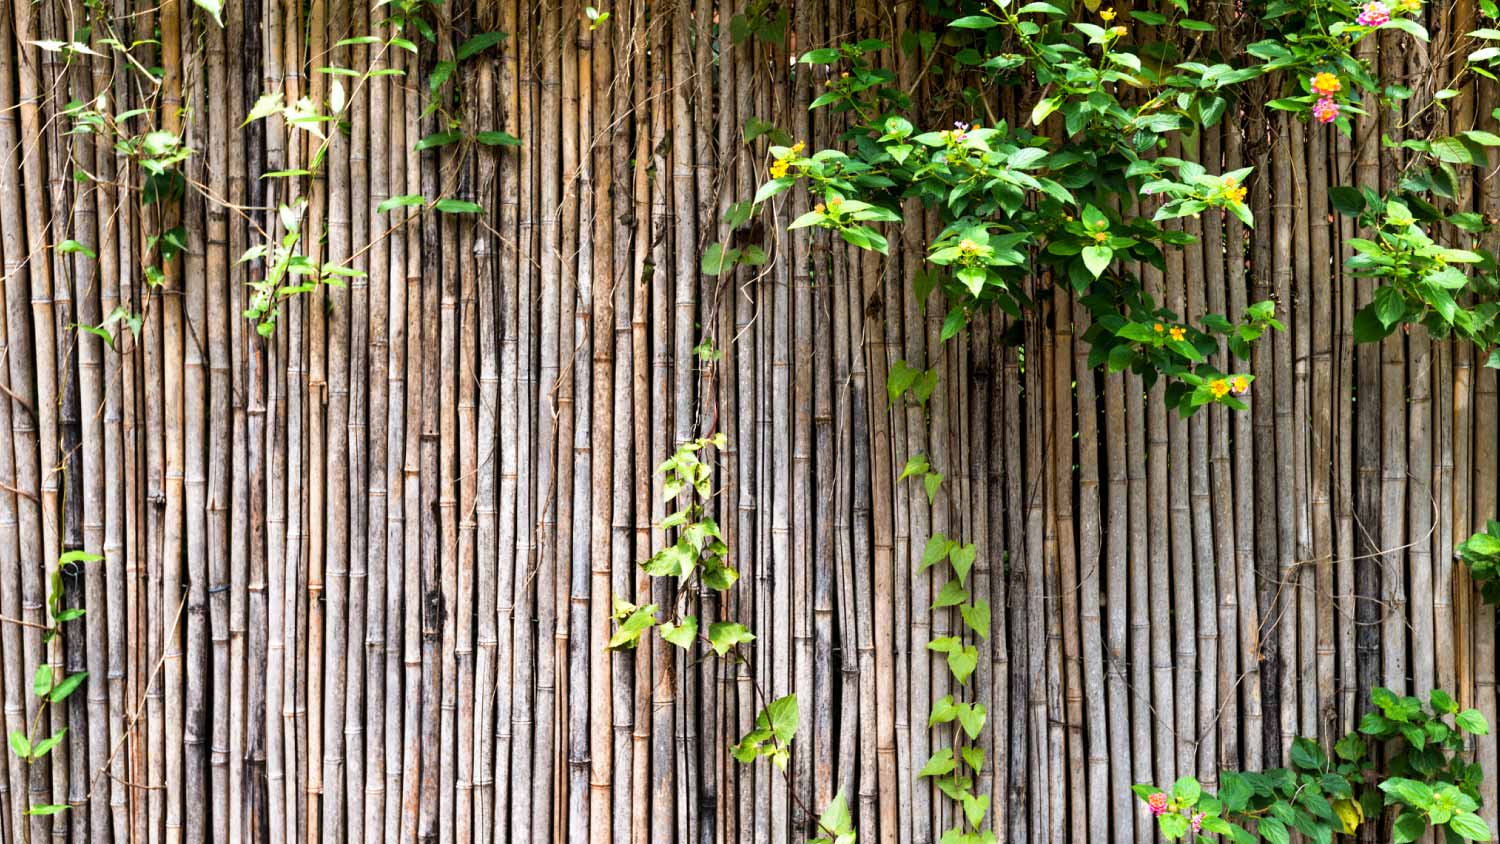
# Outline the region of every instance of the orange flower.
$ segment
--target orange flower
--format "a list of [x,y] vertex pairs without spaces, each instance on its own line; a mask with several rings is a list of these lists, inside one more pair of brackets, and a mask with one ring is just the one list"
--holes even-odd
[[1164,333],[1165,329],[1163,324],[1159,322],[1155,323],[1153,328],[1156,333]]
[[1311,88],[1318,94],[1326,96],[1342,91],[1342,83],[1336,75],[1328,72],[1320,72],[1311,79]]
[[1095,241],[1101,243],[1107,241],[1109,237],[1108,233],[1104,231],[1096,231],[1093,235]]

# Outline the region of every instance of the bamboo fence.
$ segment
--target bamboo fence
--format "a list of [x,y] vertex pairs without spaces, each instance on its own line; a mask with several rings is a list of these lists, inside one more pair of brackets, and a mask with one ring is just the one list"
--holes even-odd
[[[787,225],[810,201],[794,194],[769,203],[760,222],[729,232],[722,215],[765,180],[765,139],[744,143],[747,119],[766,119],[813,148],[836,145],[844,120],[806,107],[824,80],[790,63],[803,48],[878,36],[893,46],[879,55],[922,104],[946,93],[902,38],[923,24],[919,4],[850,0],[618,0],[598,27],[572,1],[454,0],[425,12],[435,32],[412,53],[345,41],[382,32],[371,0],[228,0],[222,28],[186,0],[0,0],[0,431],[0,685],[7,731],[37,716],[31,669],[90,672],[85,691],[46,716],[68,738],[45,762],[0,764],[0,842],[774,842],[810,835],[810,810],[845,792],[863,841],[931,843],[950,809],[916,773],[932,748],[926,717],[950,680],[925,643],[963,627],[928,606],[943,584],[915,566],[934,531],[976,542],[975,592],[996,607],[975,682],[988,711],[986,788],[1001,842],[1151,842],[1153,831],[1129,784],[1277,765],[1294,735],[1330,738],[1354,727],[1371,686],[1447,690],[1496,721],[1496,621],[1452,559],[1452,545],[1500,511],[1497,376],[1469,349],[1412,332],[1356,349],[1350,327],[1371,286],[1337,276],[1354,225],[1330,214],[1327,186],[1391,187],[1397,171],[1376,153],[1381,134],[1419,136],[1432,120],[1493,130],[1500,86],[1465,87],[1445,111],[1424,110],[1475,4],[1432,4],[1430,49],[1391,37],[1365,43],[1384,80],[1412,86],[1411,114],[1362,121],[1353,140],[1252,107],[1173,151],[1221,171],[1252,164],[1253,231],[1213,214],[1185,225],[1202,243],[1141,272],[1157,298],[1193,317],[1275,297],[1289,330],[1255,347],[1252,410],[1173,418],[1134,375],[1105,376],[1086,365],[1086,310],[1059,296],[1024,320],[984,315],[959,342],[940,342],[943,307],[909,292],[937,219],[910,204],[887,259]],[[661,542],[661,461],[681,442],[722,430],[714,506],[743,580],[700,612],[743,619],[759,637],[749,664],[729,664],[647,638],[636,652],[607,652],[612,597],[668,604],[672,594],[637,568]],[[161,223],[139,200],[141,173],[105,134],[72,133],[67,104],[103,99],[133,131],[177,131],[194,151],[179,216],[187,246],[160,286],[146,283]],[[267,340],[240,316],[264,262],[235,262],[295,193],[308,199],[306,250],[368,274],[290,301]],[[261,93],[328,98],[332,65],[405,71],[372,78],[352,104],[316,180],[261,178],[306,164],[315,149],[279,116],[240,126]],[[788,777],[728,756],[760,707],[755,687],[803,701]],[[522,146],[413,148],[438,125],[423,107],[439,92],[461,99],[472,129],[511,131]],[[62,641],[41,638],[49,564],[75,548],[105,559],[66,568],[63,601],[88,613]],[[927,407],[887,404],[885,375],[898,359],[941,376]],[[773,262],[713,277],[698,269],[703,248],[724,239],[763,245]],[[415,193],[476,201],[484,215],[376,212],[386,198]],[[733,16],[789,9],[783,44],[733,38]],[[510,37],[431,86],[432,70],[472,34],[500,30]],[[935,501],[895,477],[917,451],[950,479]],[[145,320],[110,344],[74,324],[96,324],[120,306]],[[1500,218],[1500,178],[1465,185],[1462,206]],[[1497,744],[1488,736],[1473,749],[1486,771],[1484,816],[1496,823]],[[986,121],[1028,111],[1034,91],[988,91]],[[108,32],[133,48],[61,56],[36,42],[96,40]],[[1232,4],[1213,4],[1222,49],[1243,37]],[[59,816],[26,816],[31,803],[69,803]],[[90,246],[98,260],[56,248],[67,239]]]

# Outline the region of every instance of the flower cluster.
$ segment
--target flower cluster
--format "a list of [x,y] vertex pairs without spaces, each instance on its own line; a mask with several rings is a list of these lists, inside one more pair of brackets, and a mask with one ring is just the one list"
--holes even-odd
[[777,157],[769,168],[770,176],[774,179],[780,179],[787,175],[792,160],[801,153],[805,146],[804,142],[798,141],[790,148],[786,155]]
[[1148,799],[1148,806],[1153,816],[1159,817],[1169,811],[1170,802],[1168,796],[1163,792],[1155,792]]
[[1248,189],[1244,186],[1239,184],[1237,180],[1233,178],[1227,178],[1221,187],[1219,195],[1224,202],[1232,204],[1242,204],[1247,197]]
[[1364,4],[1361,11],[1355,20],[1358,25],[1369,27],[1379,27],[1390,21],[1390,9],[1384,2],[1375,1]]
[[[1313,116],[1319,123],[1326,124],[1330,123],[1337,119],[1341,108],[1335,98],[1336,94],[1342,90],[1342,83],[1336,75],[1328,72],[1320,72],[1311,79],[1311,88],[1319,97],[1312,109]],[[1378,3],[1372,3],[1368,5],[1374,6],[1381,5]]]
[[1220,399],[1231,393],[1237,396],[1243,395],[1249,390],[1249,378],[1244,375],[1237,375],[1226,378],[1216,379],[1209,384],[1210,390],[1215,399]]

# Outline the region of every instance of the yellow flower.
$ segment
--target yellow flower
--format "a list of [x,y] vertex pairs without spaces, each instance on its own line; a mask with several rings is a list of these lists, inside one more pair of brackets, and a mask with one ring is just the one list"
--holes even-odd
[[1222,398],[1228,394],[1231,388],[1229,382],[1224,379],[1218,379],[1210,383],[1210,389],[1215,399]]
[[1409,13],[1415,13],[1420,11],[1422,7],[1422,0],[1401,0],[1397,3],[1400,10]]
[[981,248],[976,242],[970,239],[963,239],[959,245],[959,251],[965,255],[974,255],[980,252]]
[[1111,31],[1115,37],[1122,38],[1126,35],[1128,31],[1124,25],[1114,26]]
[[787,160],[783,159],[778,159],[769,166],[770,174],[773,179],[778,179],[786,176],[789,168],[789,164]]
[[843,201],[841,197],[833,196],[828,201],[828,205],[832,210],[837,211]]
[[1248,390],[1250,382],[1246,376],[1242,375],[1237,375],[1232,380],[1232,385],[1233,391],[1237,394],[1243,394]]
[[1228,202],[1232,204],[1239,204],[1243,202],[1247,195],[1247,188],[1240,186],[1234,178],[1228,178],[1224,182],[1220,190],[1221,196]]
[[1104,231],[1096,231],[1093,235],[1095,241],[1101,243],[1109,239],[1108,233]]
[[1179,326],[1175,326],[1170,329],[1170,335],[1172,340],[1177,341],[1185,340],[1185,329]]
[[1153,328],[1156,333],[1164,333],[1165,329],[1163,324],[1159,322],[1155,323]]
[[1335,74],[1327,72],[1321,72],[1312,78],[1311,85],[1312,89],[1319,94],[1326,96],[1339,92],[1342,88],[1342,83]]
[[1103,9],[1099,13],[1100,18],[1106,22],[1109,22],[1115,19],[1116,15],[1115,11],[1112,7]]
[[814,205],[814,211],[818,213],[823,213],[825,210],[825,205],[821,202]]
[[804,141],[798,141],[790,148],[791,154],[800,154],[805,147]]

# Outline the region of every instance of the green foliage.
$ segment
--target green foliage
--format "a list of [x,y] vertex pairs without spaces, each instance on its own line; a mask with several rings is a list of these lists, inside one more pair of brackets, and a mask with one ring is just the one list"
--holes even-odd
[[[1376,709],[1365,714],[1358,729],[1334,743],[1332,758],[1312,739],[1295,738],[1290,750],[1288,767],[1258,772],[1223,772],[1218,795],[1205,794],[1193,778],[1180,779],[1169,792],[1145,784],[1132,787],[1154,814],[1164,838],[1171,841],[1193,834],[1202,842],[1206,833],[1225,836],[1240,844],[1263,840],[1272,844],[1288,844],[1293,833],[1317,844],[1328,844],[1335,835],[1353,835],[1361,825],[1393,814],[1393,844],[1416,841],[1431,828],[1443,828],[1446,842],[1490,840],[1489,830],[1477,814],[1482,770],[1462,757],[1465,736],[1486,735],[1488,725],[1475,709],[1460,711],[1450,695],[1434,689],[1427,703],[1377,687],[1370,694]],[[1385,747],[1385,763],[1379,768],[1369,754],[1373,746]]]
[[[41,701],[27,729],[11,731],[6,738],[10,750],[28,765],[44,760],[67,736],[67,726],[43,737],[38,734],[49,706],[63,703],[79,689],[88,677],[88,672],[82,671],[70,674],[57,674],[51,664],[44,663],[34,668],[30,691]],[[44,643],[62,637],[67,623],[83,617],[86,611],[80,608],[66,608],[62,606],[63,588],[62,578],[65,567],[100,561],[103,557],[79,549],[62,553],[48,574],[49,590],[46,605],[49,621],[42,633]],[[25,810],[27,815],[53,815],[69,809],[66,804],[32,804]]]
[[1485,530],[1474,534],[1467,540],[1459,544],[1456,549],[1457,556],[1468,566],[1471,578],[1479,588],[1484,601],[1491,604],[1500,603],[1500,521],[1490,520]]

